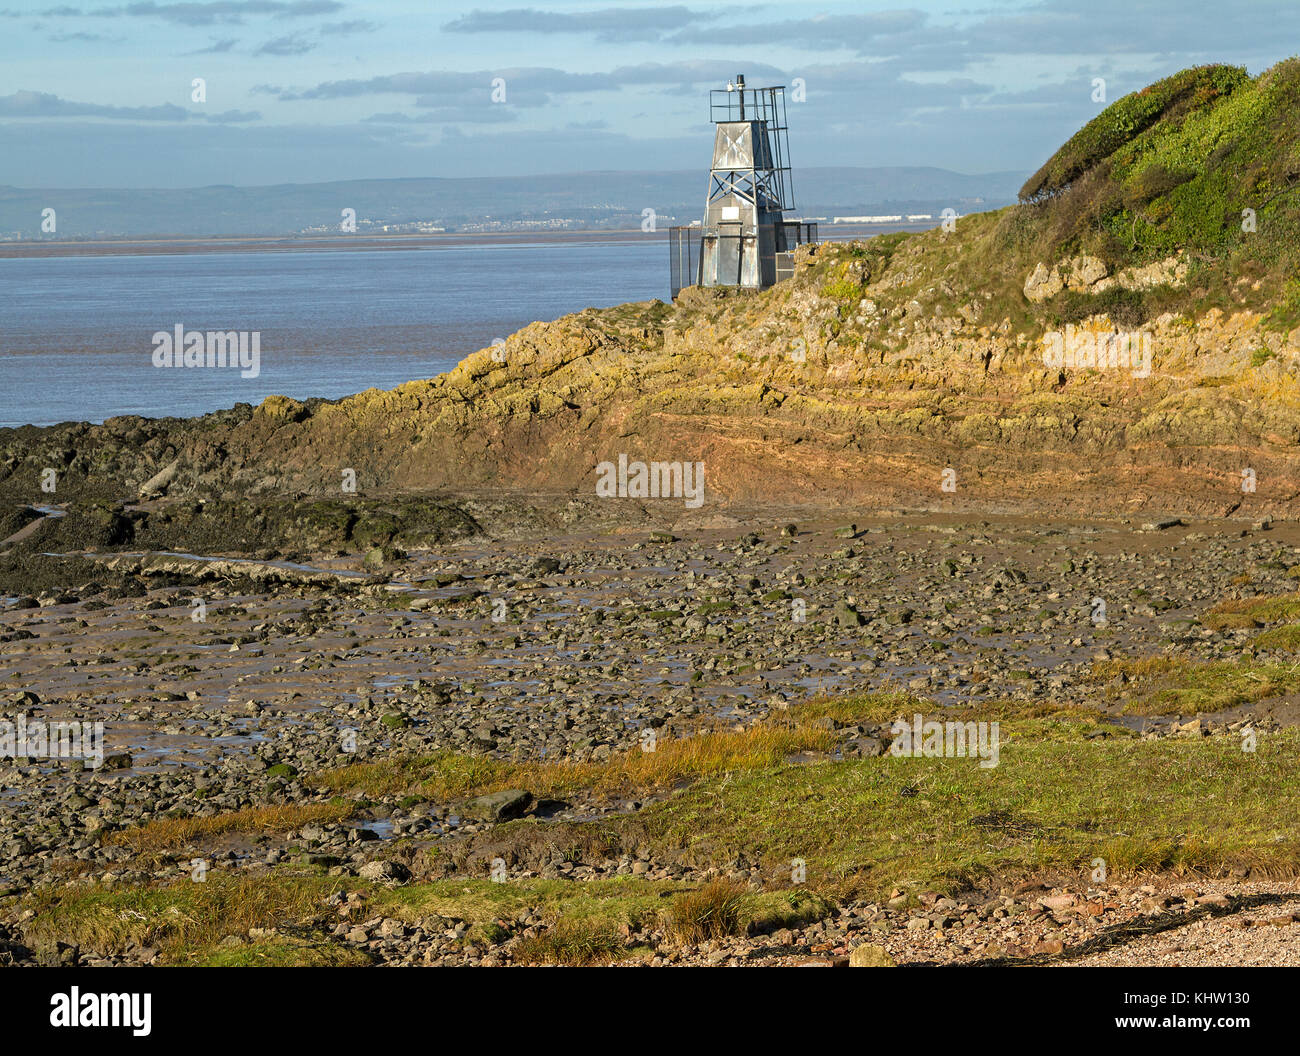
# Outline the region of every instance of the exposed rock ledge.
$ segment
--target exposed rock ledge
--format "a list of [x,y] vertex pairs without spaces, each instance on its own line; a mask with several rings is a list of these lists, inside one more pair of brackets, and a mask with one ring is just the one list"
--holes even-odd
[[1050,268],[1042,262],[1038,263],[1024,283],[1024,294],[1031,302],[1041,303],[1064,291],[1099,294],[1116,287],[1128,290],[1143,290],[1163,285],[1181,287],[1186,283],[1188,268],[1187,263],[1177,256],[1139,267],[1129,267],[1111,276],[1106,264],[1098,258],[1084,255],[1068,259]]
[[[619,459],[705,463],[706,511],[733,505],[834,505],[1086,515],[1161,514],[1294,517],[1300,492],[1300,337],[1266,329],[1254,311],[1165,314],[1144,324],[1154,355],[1150,377],[1113,369],[1062,369],[1044,362],[1043,327],[991,315],[986,293],[961,286],[947,245],[934,233],[899,243],[885,259],[870,244],[803,251],[795,278],[756,297],[690,289],[676,306],[653,302],[588,311],[524,328],[498,348],[474,353],[446,375],[332,402],[279,398],[191,420],[114,419],[104,424],[0,431],[0,497],[10,502],[49,502],[38,490],[42,467],[59,467],[59,498],[96,496],[121,502],[165,488],[168,504],[216,496],[339,498],[350,470],[359,496],[486,495],[594,500],[598,464]],[[1054,273],[1079,288],[1181,279],[1182,263],[1169,261],[1107,277],[1086,259]],[[663,517],[700,516],[680,500],[655,500]],[[1120,328],[1102,314],[1079,324],[1095,334]]]

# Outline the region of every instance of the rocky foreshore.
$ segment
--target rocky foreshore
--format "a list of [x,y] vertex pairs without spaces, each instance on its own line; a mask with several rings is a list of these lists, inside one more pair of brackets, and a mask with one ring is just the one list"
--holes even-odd
[[[684,941],[654,912],[619,925],[630,957],[654,963],[832,963],[860,943],[883,945],[898,963],[1084,956],[1100,932],[1131,918],[1130,894],[1148,881],[1070,885],[1071,904],[1113,907],[1045,916],[1037,900],[1007,898],[1029,863],[1008,862],[1007,879],[966,891],[897,884],[892,899],[862,899],[813,858],[806,887],[791,887],[789,860],[666,841],[650,830],[700,778],[611,782],[601,774],[654,747],[789,728],[808,701],[850,694],[896,694],[889,711],[816,718],[784,758],[785,770],[885,766],[897,719],[955,711],[972,720],[1049,712],[1094,715],[1080,735],[1090,744],[1264,741],[1294,726],[1299,688],[1287,641],[1268,646],[1268,620],[1237,618],[1232,598],[1287,596],[1300,566],[1300,527],[1232,522],[1057,523],[860,511],[843,520],[797,520],[769,514],[673,518],[668,524],[528,539],[528,528],[407,551],[318,553],[210,563],[201,555],[96,554],[42,559],[75,574],[62,588],[6,598],[0,620],[0,662],[10,688],[5,718],[105,724],[100,767],[74,759],[11,759],[0,770],[6,809],[0,828],[0,876],[8,958],[113,963],[177,959],[177,937],[164,918],[112,929],[89,949],[78,916],[59,933],[66,893],[310,880],[314,894],[288,915],[215,937],[215,958],[320,944],[380,963],[508,963],[554,923],[553,893],[529,902],[535,883],[600,886],[626,879],[670,904],[684,891],[725,880],[743,901],[789,890],[791,904],[700,942]],[[444,915],[375,896],[464,879],[512,892],[509,913],[485,920],[439,895]],[[1245,897],[1251,869],[1227,860],[1209,892]],[[989,830],[1032,841],[1043,824],[990,814]],[[1246,654],[1255,665],[1208,694],[1204,685]],[[546,766],[590,768],[559,782]],[[628,524],[663,512],[637,506]]]

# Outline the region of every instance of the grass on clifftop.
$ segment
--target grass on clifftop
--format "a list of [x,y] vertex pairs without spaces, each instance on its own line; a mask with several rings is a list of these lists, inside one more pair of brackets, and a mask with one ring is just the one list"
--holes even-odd
[[[824,246],[814,279],[825,296],[842,302],[846,320],[869,284],[884,282],[893,305],[919,304],[922,316],[972,304],[987,325],[1007,319],[1015,330],[1031,333],[1106,313],[1120,327],[1135,328],[1164,312],[1251,309],[1266,314],[1266,326],[1287,331],[1300,321],[1300,116],[1300,59],[1286,59],[1253,79],[1243,69],[1219,65],[1188,69],[1115,101],[1067,141],[1021,189],[1021,205],[959,218],[954,231],[880,237],[849,246]],[[1024,282],[1039,262],[1050,266],[1079,255],[1097,256],[1114,272],[1159,261],[1179,253],[1190,268],[1185,287],[1112,288],[1099,294],[1064,291],[1040,304],[1030,304],[1023,294]]]
[[[1225,256],[1257,273],[1295,261],[1300,163],[1296,148],[1300,133],[1300,60],[1290,58],[1253,79],[1241,68],[1220,65],[1188,69],[1115,101],[1071,138],[1021,189],[1022,201],[1039,201],[1051,240],[1061,249],[1076,248],[1122,263],[1155,259],[1179,250]],[[1255,210],[1256,231],[1242,230],[1245,209]]]

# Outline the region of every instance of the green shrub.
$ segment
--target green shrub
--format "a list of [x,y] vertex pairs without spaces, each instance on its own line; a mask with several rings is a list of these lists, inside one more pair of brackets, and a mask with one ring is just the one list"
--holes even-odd
[[1143,291],[1126,289],[1115,286],[1098,295],[1075,291],[1063,291],[1049,303],[1058,325],[1074,324],[1094,315],[1106,313],[1117,327],[1132,329],[1145,323],[1149,315]]
[[1104,160],[1180,105],[1202,107],[1250,82],[1250,77],[1243,68],[1212,64],[1185,70],[1116,101],[1071,138],[1020,188],[1020,201],[1032,201],[1057,195],[1083,174]]

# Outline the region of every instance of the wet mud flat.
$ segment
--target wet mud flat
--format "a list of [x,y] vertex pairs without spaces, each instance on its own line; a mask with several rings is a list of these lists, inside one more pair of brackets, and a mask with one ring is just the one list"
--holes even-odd
[[[569,757],[624,745],[648,719],[755,720],[811,694],[903,687],[943,705],[1046,695],[1119,713],[1127,702],[1098,689],[1096,661],[1157,655],[1209,661],[1239,656],[1249,631],[1210,629],[1200,617],[1225,596],[1295,589],[1287,570],[1300,564],[1300,532],[1287,526],[1254,532],[1240,525],[1068,526],[913,517],[817,524],[786,522],[734,529],[569,536],[542,543],[469,541],[407,555],[377,575],[354,558],[317,559],[318,565],[268,560],[226,561],[216,574],[187,586],[151,587],[151,573],[181,573],[218,559],[185,554],[88,554],[107,569],[143,570],[141,596],[110,600],[71,583],[63,593],[0,602],[0,676],[9,692],[34,692],[48,716],[94,717],[107,722],[110,750],[140,755],[144,766],[211,761],[213,736],[257,728],[256,711],[289,723],[359,718],[369,709],[402,715],[415,729],[459,719],[503,727],[487,751],[520,755],[558,751]],[[261,566],[269,574],[256,594],[231,590],[225,582]],[[544,720],[573,710],[586,718],[580,729]],[[1290,719],[1285,700],[1268,706]]]
[[[81,553],[75,583],[0,600],[0,667],[7,719],[103,722],[105,764],[95,769],[74,759],[0,759],[0,888],[16,899],[64,879],[141,883],[173,878],[193,859],[235,874],[306,864],[334,876],[355,876],[398,844],[419,846],[380,881],[394,882],[422,862],[433,879],[502,857],[530,875],[569,875],[533,845],[494,855],[494,829],[521,816],[558,826],[632,817],[673,789],[627,797],[603,789],[466,806],[467,797],[391,795],[316,780],[348,768],[448,753],[492,765],[551,763],[600,766],[661,740],[762,729],[811,699],[889,692],[923,710],[995,718],[1006,702],[1094,710],[1101,731],[1155,738],[1277,730],[1294,724],[1300,684],[1291,647],[1256,620],[1208,616],[1234,599],[1285,596],[1299,587],[1300,527],[1229,522],[1038,523],[1027,519],[871,512],[826,518],[770,511],[686,526],[472,537],[407,552],[300,554],[292,561],[174,551]],[[161,819],[209,819],[258,810],[280,810],[293,824],[254,833],[210,825],[160,859],[124,835]],[[829,741],[791,758],[792,765],[879,756],[890,739],[881,717],[863,723],[825,720]],[[704,877],[715,865],[652,857],[612,864],[612,873],[671,883]],[[1223,673],[1246,662],[1250,669],[1236,682]]]

